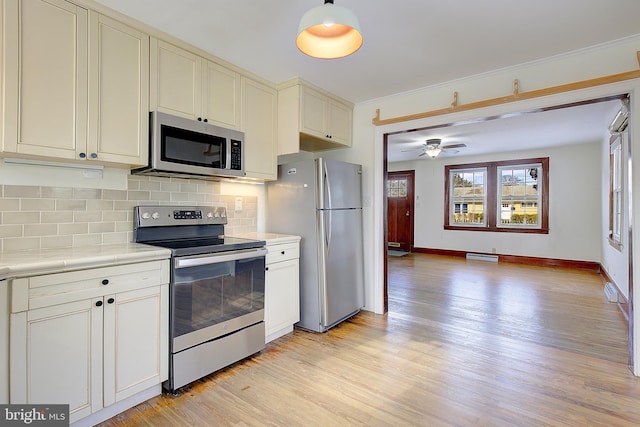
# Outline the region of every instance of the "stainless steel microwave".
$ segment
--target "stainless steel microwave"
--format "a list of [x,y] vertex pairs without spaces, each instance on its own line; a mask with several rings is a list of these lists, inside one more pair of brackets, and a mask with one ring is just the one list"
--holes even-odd
[[150,134],[149,163],[147,167],[135,169],[132,173],[160,176],[169,176],[189,178],[210,179],[221,177],[244,177],[244,133],[236,130],[224,128],[204,122],[171,115],[157,111],[150,113]]

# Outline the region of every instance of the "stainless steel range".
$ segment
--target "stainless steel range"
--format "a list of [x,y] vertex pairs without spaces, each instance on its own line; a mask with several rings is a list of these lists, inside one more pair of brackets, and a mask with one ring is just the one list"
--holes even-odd
[[224,226],[227,222],[226,209],[221,207],[149,206],[139,206],[134,209],[134,241],[170,249],[172,253],[171,262],[170,300],[170,365],[169,379],[163,384],[164,388],[173,392],[180,387],[262,350],[265,346],[264,313],[265,267],[265,241],[224,237]]

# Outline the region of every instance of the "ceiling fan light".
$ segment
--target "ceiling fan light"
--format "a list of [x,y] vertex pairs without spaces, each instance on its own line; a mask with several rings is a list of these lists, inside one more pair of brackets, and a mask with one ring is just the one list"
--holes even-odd
[[333,59],[345,57],[355,52],[362,46],[363,40],[357,17],[349,9],[333,5],[332,0],[326,0],[324,5],[314,8],[305,13],[301,19],[296,40],[297,47],[305,54],[319,59]]
[[428,157],[433,158],[437,157],[443,149],[436,147],[433,148],[429,148],[425,150],[425,153]]

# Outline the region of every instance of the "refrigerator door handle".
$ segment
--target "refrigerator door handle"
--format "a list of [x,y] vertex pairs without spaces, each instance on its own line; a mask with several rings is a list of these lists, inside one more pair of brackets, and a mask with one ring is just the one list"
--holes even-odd
[[331,193],[331,184],[329,180],[329,176],[327,168],[326,162],[322,162],[322,166],[323,170],[322,172],[324,183],[324,190],[325,190],[327,194],[325,199],[327,204],[326,209],[330,209],[332,208],[331,204],[332,200]]
[[332,230],[332,210],[327,210],[329,211],[325,211],[327,220],[327,225],[325,233],[326,233],[326,255],[328,256],[331,250]]

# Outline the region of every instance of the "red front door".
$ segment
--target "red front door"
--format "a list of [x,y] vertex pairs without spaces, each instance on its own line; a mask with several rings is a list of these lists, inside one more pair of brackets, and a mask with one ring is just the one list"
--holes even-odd
[[388,172],[387,179],[387,199],[388,245],[389,249],[395,249],[405,251],[410,251],[413,245],[414,191],[414,171],[399,171],[395,172]]

